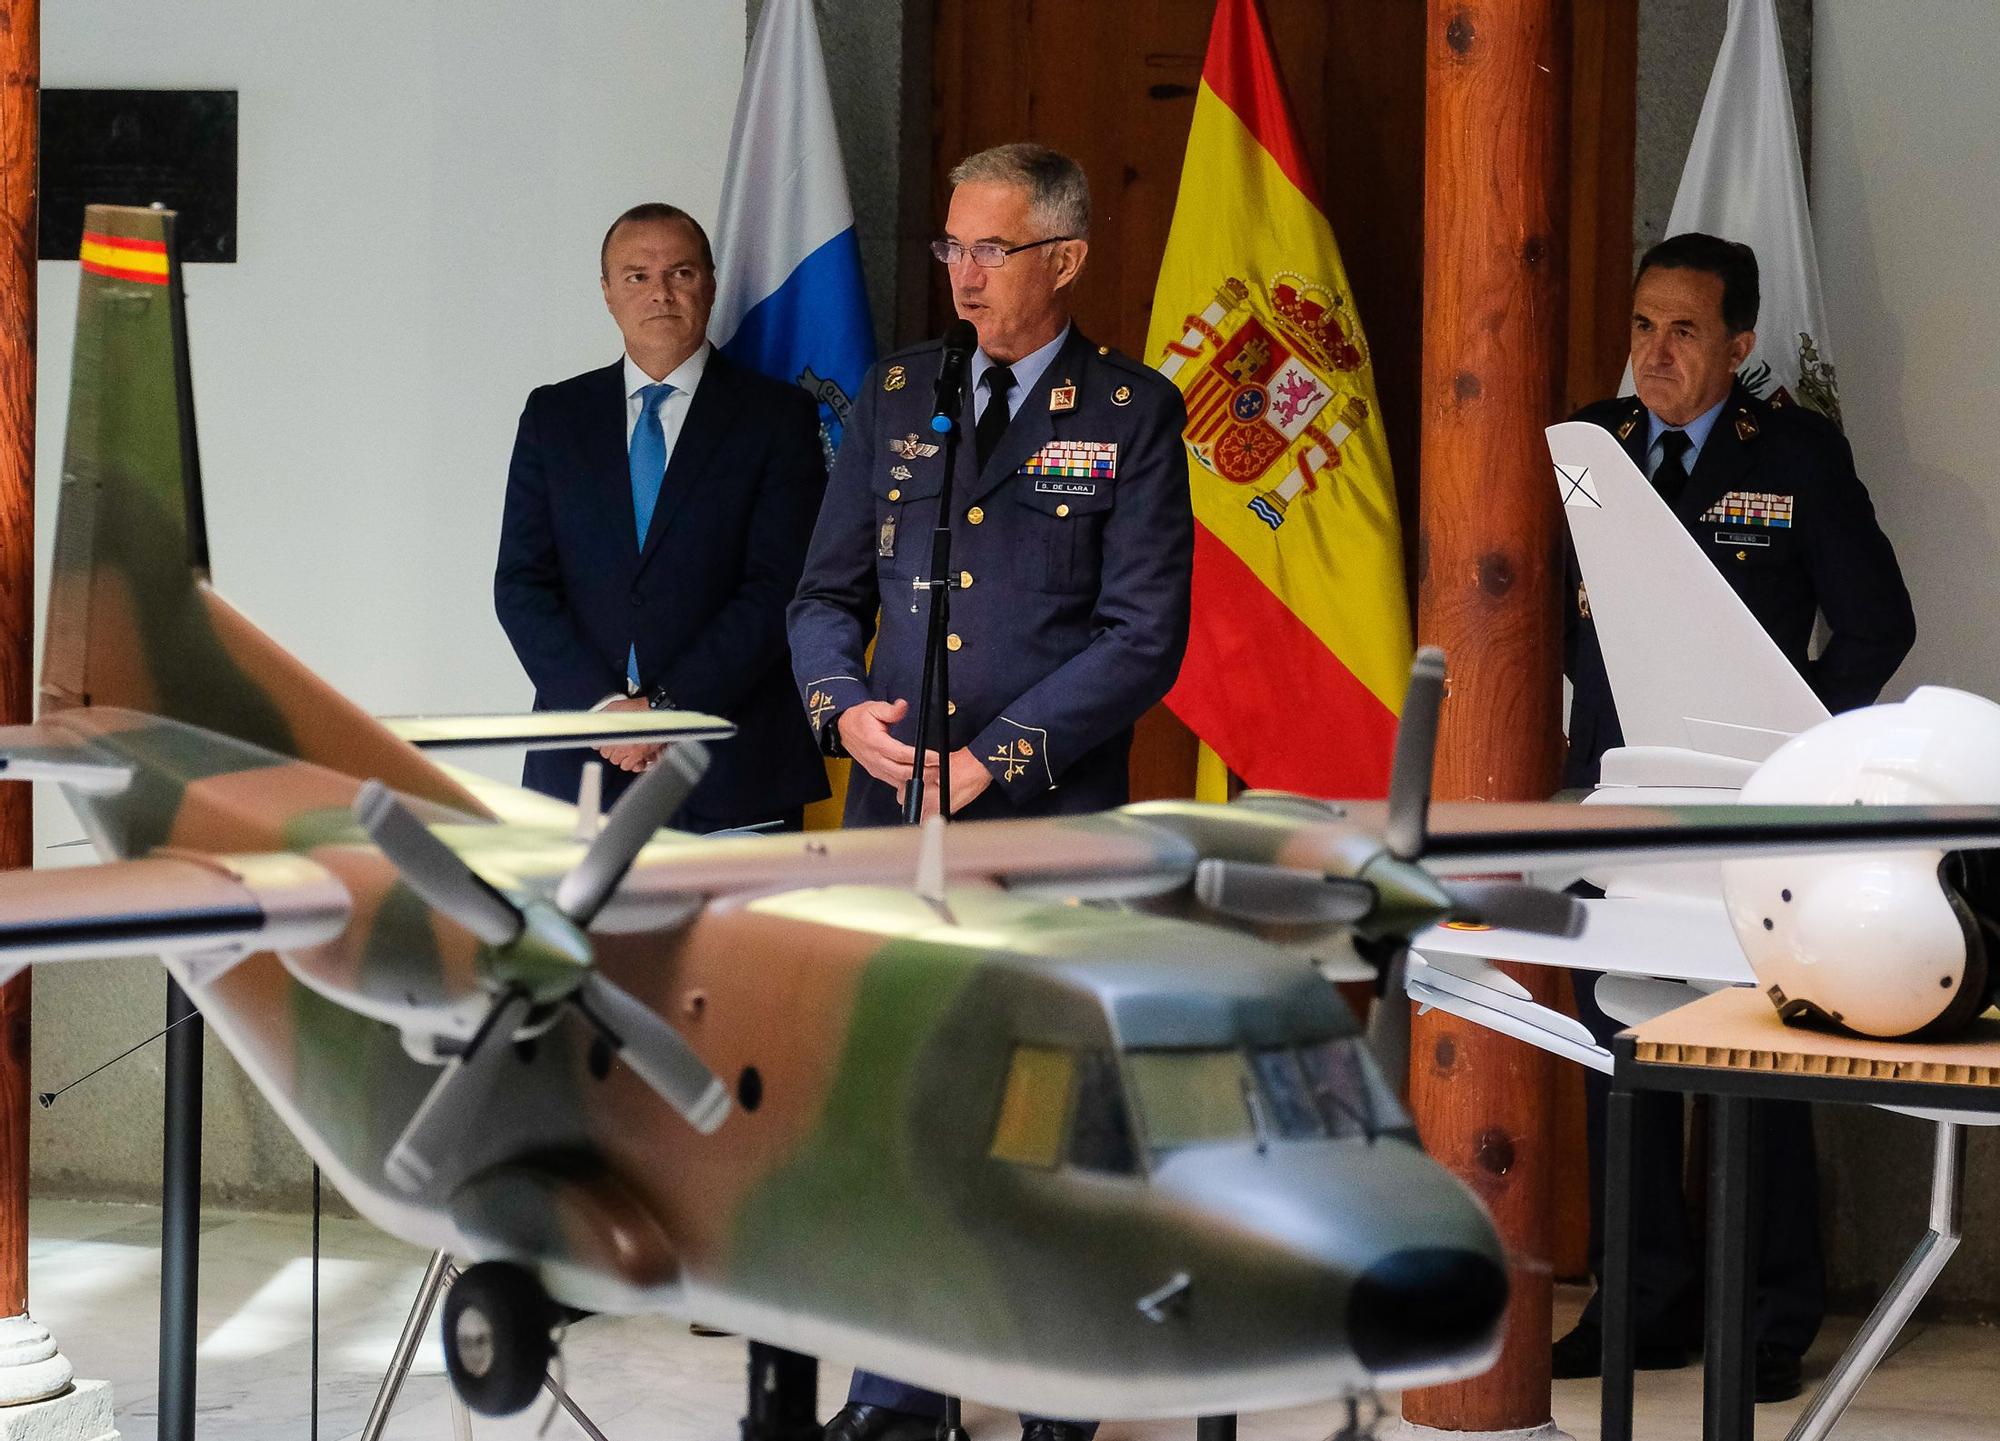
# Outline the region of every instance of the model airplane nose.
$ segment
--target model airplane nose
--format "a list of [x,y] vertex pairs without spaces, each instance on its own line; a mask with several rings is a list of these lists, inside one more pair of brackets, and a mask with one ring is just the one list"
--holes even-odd
[[1486,1255],[1463,1249],[1434,1247],[1394,1251],[1371,1265],[1352,1287],[1349,1300],[1348,1334],[1356,1356],[1371,1373],[1379,1374],[1430,1365],[1485,1346],[1498,1326],[1509,1290],[1504,1270]]

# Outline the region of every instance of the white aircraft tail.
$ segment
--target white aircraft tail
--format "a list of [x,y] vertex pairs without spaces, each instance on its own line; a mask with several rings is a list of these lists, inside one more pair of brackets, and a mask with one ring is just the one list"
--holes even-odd
[[1546,431],[1564,511],[1585,581],[1626,746],[1671,748],[1753,762],[1763,760],[1785,740],[1827,718],[1828,712],[1609,431],[1589,422],[1567,422]]

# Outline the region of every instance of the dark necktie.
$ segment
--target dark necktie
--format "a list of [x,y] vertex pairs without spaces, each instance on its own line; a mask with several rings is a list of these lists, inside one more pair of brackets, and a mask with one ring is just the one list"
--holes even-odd
[[979,467],[982,471],[994,452],[1010,421],[1007,394],[1013,384],[1013,374],[1007,366],[995,364],[986,371],[981,381],[987,392],[986,404],[975,426],[975,453]]
[[1653,476],[1653,484],[1657,492],[1671,505],[1677,500],[1688,476],[1685,460],[1693,442],[1683,429],[1667,429],[1657,441],[1663,455]]

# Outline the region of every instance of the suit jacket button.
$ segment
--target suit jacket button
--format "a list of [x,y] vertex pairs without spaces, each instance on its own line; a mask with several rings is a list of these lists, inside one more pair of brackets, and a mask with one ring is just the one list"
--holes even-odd
[[1069,513],[1069,506],[1065,503],[1057,505],[1055,513],[1058,517],[1066,517]]
[[962,589],[969,589],[973,584],[973,577],[969,571],[962,570],[959,575],[959,587]]
[[892,488],[888,493],[887,497],[891,502],[900,500],[900,489],[896,489]]
[[978,506],[973,506],[968,510],[966,518],[969,523],[976,526],[982,523],[985,517],[983,509]]
[[957,712],[957,707],[955,701],[948,701],[948,715],[955,715]]
[[953,652],[959,651],[962,647],[962,641],[959,635],[951,632],[946,639],[947,649]]
[[1739,550],[1736,554],[1736,558],[1740,561],[1747,561],[1747,551]]

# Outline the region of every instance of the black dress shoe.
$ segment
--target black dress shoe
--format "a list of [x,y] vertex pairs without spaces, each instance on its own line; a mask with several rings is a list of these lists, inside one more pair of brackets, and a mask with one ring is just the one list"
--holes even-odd
[[[1552,1345],[1552,1378],[1560,1380],[1599,1377],[1602,1371],[1603,1335],[1598,1326],[1582,1322]],[[1677,1344],[1656,1342],[1641,1339],[1635,1347],[1635,1370],[1672,1370],[1686,1366],[1691,1358],[1687,1348]]]
[[1090,1433],[1080,1426],[1066,1422],[1043,1419],[1024,1423],[1022,1430],[1022,1441],[1089,1441]]
[[1754,1355],[1754,1396],[1758,1403],[1782,1402],[1798,1396],[1802,1390],[1801,1356],[1787,1349],[1767,1344],[1757,1344]]
[[877,1405],[850,1403],[842,1408],[822,1429],[822,1441],[935,1441],[939,1423],[936,1419]]

